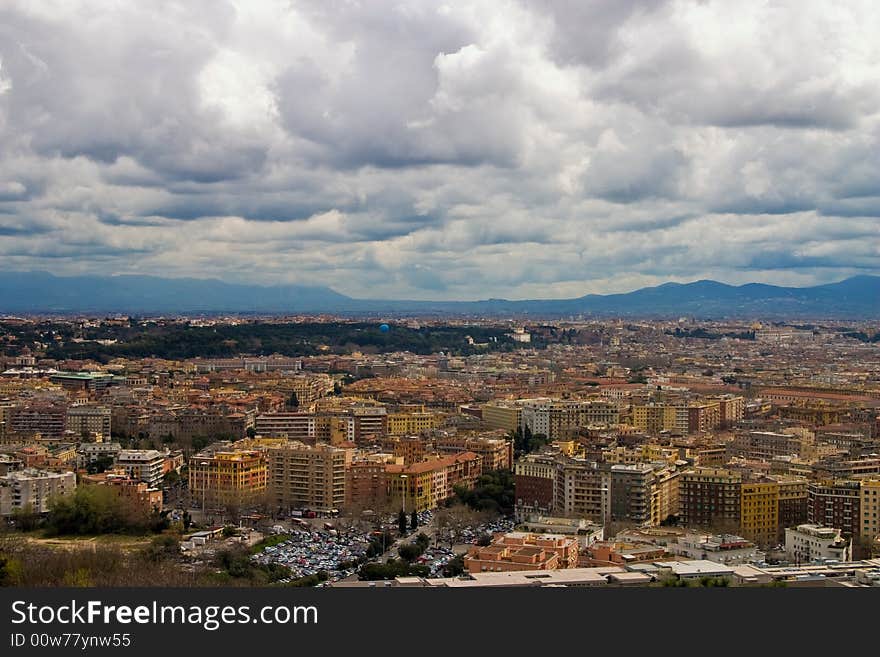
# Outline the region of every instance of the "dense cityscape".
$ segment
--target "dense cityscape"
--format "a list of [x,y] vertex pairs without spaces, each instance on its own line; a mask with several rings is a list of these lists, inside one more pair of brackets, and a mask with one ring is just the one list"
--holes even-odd
[[880,586],[880,348],[876,322],[664,319],[364,317],[111,317],[0,317],[0,583],[7,585],[176,586],[239,585],[361,587]]

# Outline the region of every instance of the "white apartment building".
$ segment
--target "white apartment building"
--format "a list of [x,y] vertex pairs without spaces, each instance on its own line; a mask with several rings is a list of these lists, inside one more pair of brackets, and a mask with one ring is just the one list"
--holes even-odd
[[147,483],[151,488],[160,486],[163,474],[165,455],[157,450],[120,450],[117,456],[116,465],[126,470],[130,477]]
[[76,488],[76,476],[74,472],[59,473],[40,470],[33,468],[28,468],[23,470],[11,472],[0,478],[0,516],[8,516],[17,511],[29,509],[37,513],[46,513],[49,509],[49,500],[56,496],[64,496],[72,494]]
[[842,562],[851,561],[851,541],[843,538],[840,529],[831,528],[813,524],[802,524],[794,528],[786,528],[785,533],[785,548],[788,559],[797,563],[807,563],[819,560],[836,560]]
[[121,449],[120,443],[100,442],[102,443],[83,443],[77,449],[77,468],[85,468],[103,457],[107,457],[115,461]]

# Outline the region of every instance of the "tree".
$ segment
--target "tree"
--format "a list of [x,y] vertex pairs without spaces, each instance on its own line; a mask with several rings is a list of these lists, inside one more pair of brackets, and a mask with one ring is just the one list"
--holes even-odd
[[417,512],[413,510],[411,515],[410,522],[410,529],[414,531],[419,528],[419,524]]
[[253,439],[256,435],[256,431],[254,427],[248,427],[246,431],[246,433],[247,437]]
[[299,406],[299,402],[298,397],[296,391],[292,392],[288,400],[288,406],[293,407],[297,407]]
[[98,534],[128,532],[145,532],[154,528],[161,529],[167,524],[167,519],[149,511],[132,500],[121,496],[111,486],[95,485],[78,487],[72,495],[54,498],[49,503],[50,510],[47,519],[47,527],[50,533],[58,535],[83,534]]
[[11,515],[11,519],[18,530],[25,532],[32,531],[38,527],[40,520],[39,514],[35,512],[32,506],[29,504],[20,509],[16,509]]
[[539,433],[534,435],[529,427],[524,427],[526,429],[518,428],[508,434],[508,438],[512,440],[514,444],[514,453],[517,458],[522,455],[538,451],[549,442],[546,435]]
[[451,560],[443,567],[442,572],[443,577],[456,577],[462,574],[465,570],[464,563],[464,555],[458,555]]
[[157,562],[172,557],[176,557],[180,555],[180,541],[178,537],[167,535],[161,535],[153,538],[149,545],[143,551],[143,557],[150,561]]
[[192,448],[194,452],[199,452],[205,448],[210,442],[208,438],[204,436],[193,436],[191,442]]
[[0,587],[11,586],[17,582],[17,570],[16,563],[9,557],[0,555]]
[[460,485],[455,487],[454,491],[459,501],[475,510],[498,514],[512,514],[515,500],[513,472],[507,470],[486,471],[479,477],[473,490]]
[[398,516],[398,522],[399,532],[401,536],[405,536],[407,532],[407,520],[405,512],[401,509]]
[[398,549],[398,553],[401,558],[408,563],[414,561],[422,554],[423,550],[416,544],[403,544]]
[[113,465],[114,459],[110,456],[103,455],[98,457],[86,466],[87,474],[98,474],[104,472]]

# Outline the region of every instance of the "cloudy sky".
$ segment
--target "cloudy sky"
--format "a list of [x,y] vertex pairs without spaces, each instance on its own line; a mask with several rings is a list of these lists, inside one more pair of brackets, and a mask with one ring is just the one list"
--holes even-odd
[[212,0],[125,2],[1,0],[0,5],[0,269],[80,273],[141,273],[253,282],[325,284],[354,297],[442,299],[569,297],[695,279],[804,285],[880,271],[880,2],[568,1],[384,2]]

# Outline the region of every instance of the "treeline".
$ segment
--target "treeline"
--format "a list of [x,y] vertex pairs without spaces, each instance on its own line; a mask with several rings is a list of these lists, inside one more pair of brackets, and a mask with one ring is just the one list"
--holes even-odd
[[714,340],[720,339],[725,337],[746,340],[755,340],[756,338],[754,329],[741,332],[727,332],[721,333],[708,331],[704,328],[688,329],[677,328],[673,331],[667,330],[663,333],[679,338],[696,338]]
[[880,331],[876,332],[871,335],[868,334],[863,331],[849,331],[842,334],[846,337],[858,340],[858,341],[868,343],[875,343],[880,342]]
[[474,488],[470,490],[462,486],[455,486],[455,493],[458,501],[477,511],[509,515],[513,513],[515,502],[514,477],[513,472],[506,470],[496,470],[484,473],[479,477]]
[[52,498],[49,504],[49,511],[44,518],[28,510],[17,512],[12,518],[16,528],[25,531],[41,528],[50,536],[97,535],[108,534],[132,534],[159,533],[169,528],[170,524],[166,512],[159,513],[150,511],[133,500],[123,496],[109,486],[86,485],[78,487],[72,495]]
[[[381,331],[378,323],[361,323],[331,322],[290,324],[260,323],[198,327],[175,325],[144,324],[131,327],[102,327],[90,330],[86,337],[90,340],[105,339],[119,340],[114,344],[64,341],[50,345],[46,356],[56,359],[90,359],[102,362],[118,357],[136,358],[155,357],[171,359],[232,357],[244,353],[265,355],[275,353],[291,356],[308,356],[324,353],[320,347],[329,347],[332,353],[344,354],[354,351],[370,351],[378,353],[408,351],[419,354],[429,354],[441,351],[456,355],[466,355],[492,350],[514,350],[518,345],[505,335],[505,329],[479,326],[452,326],[412,328],[394,324],[388,332]],[[477,347],[469,344],[466,337],[470,337],[477,343],[486,343],[487,347]]]

